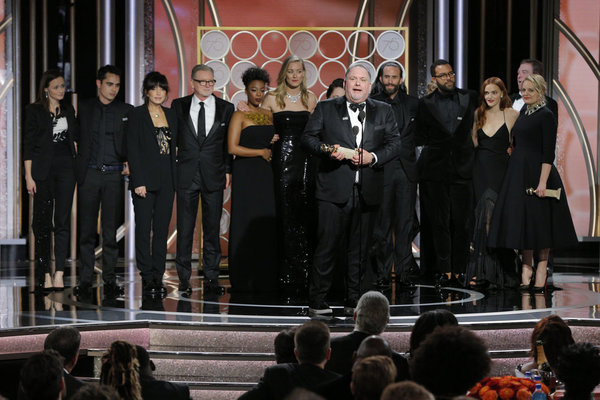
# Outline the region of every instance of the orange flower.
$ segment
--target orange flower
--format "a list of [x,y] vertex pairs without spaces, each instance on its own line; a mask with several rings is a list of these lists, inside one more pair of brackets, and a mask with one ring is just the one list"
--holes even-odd
[[481,383],[477,383],[474,387],[470,389],[468,393],[468,397],[473,397],[477,395],[479,391],[482,387],[482,385]]
[[487,390],[481,397],[482,400],[496,400],[498,399],[498,395],[496,391],[494,390]]
[[519,389],[516,393],[516,400],[530,400],[531,398],[531,392],[526,388],[521,388],[523,389]]
[[498,385],[501,388],[505,388],[509,386],[510,386],[512,379],[511,377],[507,376],[500,378]]
[[506,387],[502,388],[498,392],[500,399],[505,400],[511,400],[514,394],[515,393],[513,389]]

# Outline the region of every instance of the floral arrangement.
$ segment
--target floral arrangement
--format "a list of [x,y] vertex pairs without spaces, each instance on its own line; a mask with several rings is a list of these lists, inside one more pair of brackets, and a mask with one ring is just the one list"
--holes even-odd
[[[467,396],[483,400],[530,400],[533,392],[535,391],[535,384],[531,379],[519,378],[512,376],[504,376],[502,377],[491,377],[485,378],[474,386],[468,393]],[[550,392],[549,388],[542,383],[542,389],[547,396]]]

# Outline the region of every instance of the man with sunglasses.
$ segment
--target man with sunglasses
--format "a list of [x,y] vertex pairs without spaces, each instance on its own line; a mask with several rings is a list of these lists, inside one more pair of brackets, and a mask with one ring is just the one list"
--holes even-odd
[[448,61],[439,59],[430,66],[432,81],[438,86],[435,91],[421,99],[417,111],[415,140],[416,146],[424,146],[418,161],[420,180],[421,224],[421,272],[435,277],[436,286],[464,286],[463,276],[468,259],[473,203],[472,174],[474,151],[471,135],[474,113],[478,100],[477,92],[455,88],[455,72]]
[[173,100],[172,106],[178,117],[177,156],[177,247],[176,266],[180,282],[179,291],[186,293],[192,293],[190,284],[192,244],[198,208],[199,198],[202,206],[202,220],[203,244],[201,265],[204,273],[204,290],[216,294],[224,294],[224,289],[218,282],[221,253],[219,233],[223,199],[223,190],[231,184],[231,158],[227,150],[227,135],[229,122],[234,110],[234,105],[213,95],[215,81],[214,72],[210,66],[200,64],[193,67],[190,81],[194,94]]

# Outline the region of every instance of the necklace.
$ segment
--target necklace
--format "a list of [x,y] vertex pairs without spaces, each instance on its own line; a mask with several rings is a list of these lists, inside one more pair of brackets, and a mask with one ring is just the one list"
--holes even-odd
[[291,103],[295,103],[300,99],[302,92],[300,92],[296,95],[293,95],[293,96],[288,93],[286,93],[286,97],[290,100]]
[[528,116],[534,113],[543,107],[546,106],[546,102],[547,101],[543,100],[542,101],[534,105],[530,106],[528,105],[526,110],[524,114]]

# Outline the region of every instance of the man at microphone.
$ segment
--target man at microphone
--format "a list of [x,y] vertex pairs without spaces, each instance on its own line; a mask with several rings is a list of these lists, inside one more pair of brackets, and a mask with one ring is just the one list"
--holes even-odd
[[361,292],[361,275],[365,272],[368,258],[368,241],[383,192],[383,165],[397,155],[400,149],[400,139],[393,111],[388,104],[369,99],[372,79],[369,71],[360,64],[353,64],[347,70],[344,82],[345,97],[319,102],[307,124],[302,137],[302,145],[311,153],[320,158],[316,181],[316,193],[318,217],[317,242],[310,278],[309,295],[309,311],[311,316],[331,315],[332,311],[326,301],[331,286],[336,257],[341,248],[346,249],[347,259],[345,275],[345,293],[344,314],[351,317]]

